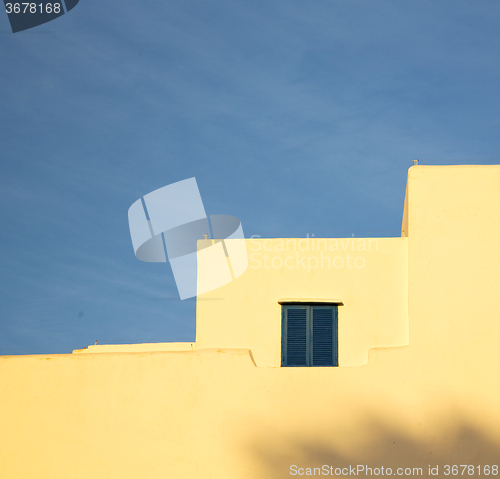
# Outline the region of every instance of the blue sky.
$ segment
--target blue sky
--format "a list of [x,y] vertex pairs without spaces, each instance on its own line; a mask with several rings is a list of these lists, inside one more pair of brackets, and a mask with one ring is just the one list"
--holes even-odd
[[175,300],[177,291],[169,265],[141,263],[133,256],[126,211],[136,199],[164,185],[195,176],[208,214],[230,214],[240,218],[246,236],[291,237],[399,236],[407,170],[417,156],[422,164],[499,164],[500,3],[492,1],[315,1],[166,1],[132,2],[128,0],[97,2],[82,0],[70,13],[34,29],[12,35],[6,14],[0,14],[0,246],[0,354],[66,353],[89,344],[195,340],[195,302]]

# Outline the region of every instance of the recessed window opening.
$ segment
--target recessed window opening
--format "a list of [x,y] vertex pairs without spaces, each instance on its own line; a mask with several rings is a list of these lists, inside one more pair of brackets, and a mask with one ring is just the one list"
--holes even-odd
[[295,304],[282,304],[282,366],[287,367],[338,367],[338,305],[311,304],[299,303]]

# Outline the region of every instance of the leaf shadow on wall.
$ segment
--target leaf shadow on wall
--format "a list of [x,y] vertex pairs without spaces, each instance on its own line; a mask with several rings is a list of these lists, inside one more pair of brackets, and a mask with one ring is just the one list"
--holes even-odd
[[[489,466],[490,476],[499,477],[492,472],[491,466],[500,464],[500,443],[477,425],[462,418],[442,425],[427,423],[422,426],[420,436],[403,432],[401,428],[390,427],[382,421],[371,418],[364,423],[363,427],[353,426],[352,432],[345,428],[341,429],[332,424],[327,435],[322,427],[321,439],[305,438],[299,433],[274,434],[266,435],[265,441],[261,439],[250,445],[250,451],[256,463],[260,465],[255,477],[263,479],[272,479],[304,475],[328,476],[347,475],[350,467],[354,468],[359,476],[364,477],[375,476],[378,468],[378,475],[387,475],[387,468],[391,468],[392,476],[405,475],[432,477],[428,467],[438,467],[438,477],[447,477],[445,466],[458,465],[458,475],[482,477],[488,474],[484,467]],[[474,466],[472,475],[472,469],[464,469],[462,465]],[[409,475],[404,471],[408,468],[413,469]],[[419,474],[412,468],[422,468]],[[357,466],[364,466],[364,470],[358,470]],[[367,467],[371,468],[372,472],[367,471]],[[477,466],[481,467],[480,474]]]

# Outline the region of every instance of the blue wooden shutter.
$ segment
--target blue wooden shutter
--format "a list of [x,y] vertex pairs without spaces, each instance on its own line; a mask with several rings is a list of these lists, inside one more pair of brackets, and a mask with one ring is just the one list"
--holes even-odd
[[307,332],[308,328],[307,321],[307,307],[284,307],[284,339],[284,349],[283,366],[307,366],[307,350],[308,336]]
[[338,332],[337,307],[323,306],[312,307],[312,366],[338,366]]

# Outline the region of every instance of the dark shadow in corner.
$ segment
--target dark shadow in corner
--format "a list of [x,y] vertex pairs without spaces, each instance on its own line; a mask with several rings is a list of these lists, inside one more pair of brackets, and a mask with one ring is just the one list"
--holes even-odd
[[[356,427],[357,447],[351,447],[352,452],[346,453],[328,443],[328,439],[322,441],[300,439],[300,434],[285,437],[268,433],[250,446],[251,455],[259,470],[254,477],[262,479],[274,479],[290,477],[317,477],[353,476],[352,471],[356,471],[358,477],[372,477],[377,475],[375,469],[378,468],[378,476],[387,475],[387,468],[391,468],[392,476],[433,477],[447,478],[455,476],[470,477],[499,477],[498,468],[496,476],[491,469],[492,465],[500,466],[500,445],[477,427],[462,419],[458,419],[452,424],[443,422],[443,428],[435,430],[434,439],[417,439],[388,427],[381,422],[372,419],[367,421],[362,431]],[[445,465],[458,466],[456,474],[446,474]],[[336,431],[336,427],[332,423],[331,430],[332,437],[336,434],[347,434],[345,429]],[[429,467],[436,468],[437,467],[438,475],[430,474]],[[474,469],[468,468],[464,469],[461,465],[474,466]],[[299,474],[298,468],[302,468],[303,476]],[[371,474],[367,471],[367,467],[372,469]],[[363,466],[363,471],[357,466]]]

